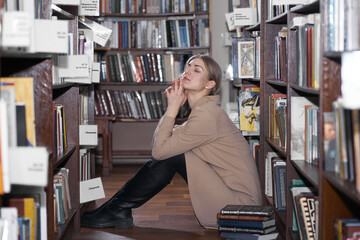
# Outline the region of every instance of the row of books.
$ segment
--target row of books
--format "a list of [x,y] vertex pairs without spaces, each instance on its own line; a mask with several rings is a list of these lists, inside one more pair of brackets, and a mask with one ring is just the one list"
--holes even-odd
[[[95,114],[98,116],[111,116],[119,118],[149,119],[158,119],[162,117],[166,110],[167,103],[162,90],[150,91],[146,91],[134,90],[130,91],[126,90],[95,90]],[[182,118],[188,116],[188,110],[185,106],[181,108],[177,117]]]
[[320,128],[319,123],[319,111],[320,113],[318,106],[314,105],[306,105],[304,111],[305,109],[305,129],[304,133],[305,137],[305,144],[304,149],[305,161],[313,165],[318,166],[319,164],[319,145],[320,147],[319,140],[319,132]]
[[6,130],[6,138],[8,138],[8,146],[36,146],[35,127],[34,97],[33,78],[29,77],[6,77],[4,78],[0,78],[0,99],[5,102],[4,109],[6,113],[4,113],[8,120],[6,121],[7,127],[1,129]]
[[260,78],[260,32],[254,30],[253,35],[255,36],[250,38],[240,37],[236,37],[232,38],[232,46],[231,50],[232,54],[233,78]]
[[[315,123],[313,118],[309,119],[307,115],[305,114],[306,110],[305,109],[310,107],[316,109],[318,108],[318,99],[315,97],[308,97],[294,96],[290,98],[291,104],[291,111],[290,115],[291,119],[291,131],[290,142],[291,158],[294,160],[303,160],[318,167],[319,154],[318,151],[313,148],[318,148],[319,134],[318,128],[319,122],[317,114],[313,114],[315,119]],[[309,133],[308,138],[305,137],[306,131]]]
[[112,35],[107,43],[106,47],[113,48],[127,49],[130,48],[170,48],[205,47],[209,47],[209,18],[204,18],[185,17],[181,19],[177,18],[173,18],[158,20],[130,20],[126,19],[110,20],[105,20],[98,22],[102,25],[112,30]]
[[166,109],[166,100],[164,99],[164,95],[161,90],[153,91],[141,91],[137,90],[133,91],[121,90],[95,90],[95,114],[98,116],[112,116],[120,118],[148,119],[157,119],[161,117],[164,113]]
[[339,98],[333,102],[333,112],[324,112],[324,142],[323,140],[324,148],[324,166],[326,171],[334,172],[341,178],[355,183],[357,191],[360,191],[360,173],[357,164],[359,162],[360,150],[360,118],[359,109],[351,109],[344,106],[342,98]]
[[273,152],[267,152],[265,156],[265,195],[269,197],[274,199],[274,205],[279,211],[286,210],[286,163],[277,153]]
[[286,137],[287,139],[286,130],[286,126],[287,104],[287,94],[275,93],[269,96],[269,137],[272,139],[278,139],[279,141],[279,146],[285,149],[286,149]]
[[118,53],[110,53],[104,56],[99,55],[100,69],[100,82],[113,82],[134,83],[132,82],[141,83],[148,83],[171,82],[179,77],[183,71],[186,61],[192,55],[186,54],[160,54],[156,53],[136,54],[132,54],[129,52],[126,54],[122,54]]
[[[54,216],[55,223],[55,228],[60,224],[64,224],[66,220],[70,215],[70,211],[72,208],[71,198],[69,184],[69,169],[65,168],[61,168],[58,173],[57,172],[54,176],[53,182],[54,194],[53,198],[54,200],[54,207],[55,211]],[[54,230],[57,231],[57,229]]]
[[312,88],[319,89],[320,79],[320,68],[318,67],[321,59],[320,56],[321,46],[321,38],[320,34],[321,28],[321,19],[319,13],[315,13],[304,16],[294,17],[292,24],[292,29],[296,29],[296,43],[297,75],[297,84],[302,87]]
[[108,54],[104,56],[105,62],[105,69],[104,66],[104,61],[102,61],[101,68],[106,71],[100,72],[107,77],[103,76],[100,81],[115,82],[165,82],[164,69],[164,56],[156,53],[139,54],[134,56],[130,54],[126,54],[122,55],[119,53],[115,53],[113,54]]
[[54,156],[58,156],[65,152],[67,149],[67,141],[66,130],[65,113],[65,109],[64,105],[58,104],[54,104],[54,132]]
[[47,230],[46,207],[42,205],[44,200],[44,196],[45,192],[41,193],[32,193],[27,193],[18,194],[14,193],[10,194],[2,198],[3,201],[0,210],[1,215],[0,222],[0,239],[8,239],[35,240],[46,239]]
[[293,217],[293,231],[298,232],[300,239],[318,239],[319,225],[318,227],[319,219],[319,205],[317,193],[315,189],[309,186],[311,185],[300,179],[292,179],[289,186],[290,192],[292,198],[294,219]]
[[80,151],[80,181],[85,181],[91,179],[90,168],[91,165],[90,160],[90,152],[88,149],[84,148],[80,148],[79,153]]
[[334,226],[335,232],[335,239],[338,240],[359,240],[360,238],[360,219],[358,218],[340,218],[335,220]]
[[240,91],[239,90],[239,95],[237,99],[238,106],[238,110],[240,126],[240,130],[244,136],[253,136],[259,135],[260,131],[260,88],[255,85],[243,85]]
[[274,0],[269,0],[267,3],[267,19],[271,19],[289,10],[289,5],[287,4],[276,4]]
[[209,11],[209,0],[120,0],[116,1],[112,0],[101,0],[100,13],[106,14],[113,13],[132,14],[141,13],[145,14],[174,13],[199,12],[198,11]]
[[284,26],[275,38],[275,80],[286,82],[287,82],[287,28],[285,27]]
[[324,51],[347,51],[356,50],[360,49],[359,18],[360,3],[356,0],[341,1],[336,0],[327,2],[325,9],[324,20],[324,26],[329,26],[324,29]]
[[217,215],[218,223],[219,226],[218,229],[220,233],[220,237],[227,239],[248,239],[259,240],[276,239],[278,235],[278,232],[276,232],[275,220],[274,215],[274,210],[273,206],[249,205],[227,205],[221,209]]

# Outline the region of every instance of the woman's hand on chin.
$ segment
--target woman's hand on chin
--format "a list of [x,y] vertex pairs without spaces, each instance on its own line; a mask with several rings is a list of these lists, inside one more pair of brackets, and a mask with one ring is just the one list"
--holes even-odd
[[164,93],[166,97],[167,101],[167,109],[165,113],[166,116],[174,117],[175,118],[176,117],[181,106],[186,102],[187,98],[187,91],[184,91],[183,86],[182,79],[178,79],[173,81],[172,86],[171,86],[166,89]]

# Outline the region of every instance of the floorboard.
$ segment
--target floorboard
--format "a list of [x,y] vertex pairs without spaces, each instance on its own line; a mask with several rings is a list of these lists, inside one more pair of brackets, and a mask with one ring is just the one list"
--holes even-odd
[[[86,239],[93,240],[98,239],[145,240],[158,240],[167,239],[171,240],[198,239],[204,239],[208,240],[217,239],[221,239],[217,230],[204,229],[198,222],[194,214],[191,204],[187,185],[180,175],[176,174],[170,184],[154,197],[142,206],[133,210],[134,223],[135,227],[132,229],[121,230],[112,228],[98,229],[81,228],[79,233],[73,235],[72,239],[77,240],[82,240]],[[136,164],[129,164],[127,165],[119,164],[114,166],[110,177],[102,177],[106,198],[96,201],[89,205],[88,209],[90,210],[99,206],[112,196],[142,165]]]

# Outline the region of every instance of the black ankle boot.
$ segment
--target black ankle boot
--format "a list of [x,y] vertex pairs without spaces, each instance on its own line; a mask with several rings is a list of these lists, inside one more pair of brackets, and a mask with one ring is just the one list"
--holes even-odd
[[170,183],[171,179],[174,174],[168,172],[162,173],[160,178],[153,170],[156,169],[156,162],[149,161],[109,200],[97,209],[82,214],[80,223],[82,227],[97,228],[105,228],[109,227],[122,228],[129,228],[133,227],[133,221],[131,209],[136,208],[140,206],[151,198]]
[[125,229],[133,227],[133,221],[131,208],[124,208],[120,207],[119,199],[113,198],[99,208],[91,212],[88,212],[82,215],[81,218],[80,223],[82,227],[97,228],[103,228],[114,227],[120,229]]

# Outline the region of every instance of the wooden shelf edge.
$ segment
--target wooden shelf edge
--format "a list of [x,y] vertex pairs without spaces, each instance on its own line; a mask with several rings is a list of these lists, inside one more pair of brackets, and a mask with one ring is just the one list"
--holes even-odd
[[76,148],[76,145],[69,144],[67,148],[67,151],[58,156],[54,157],[54,166],[53,168],[55,172],[57,172],[59,167],[63,165],[70,157],[72,155]]
[[345,180],[341,179],[336,173],[332,172],[325,172],[324,170],[323,175],[335,189],[342,193],[357,204],[360,205],[360,194],[356,189],[355,183]]
[[77,211],[75,210],[77,209],[71,209],[70,212],[68,219],[66,220],[64,224],[61,224],[57,225],[57,229],[58,231],[56,235],[58,236],[58,239],[64,239],[62,238],[66,235],[65,234],[69,228],[72,223],[73,225],[75,215]]
[[266,23],[277,24],[285,24],[287,23],[287,19],[288,11],[285,12],[274,17],[270,19],[266,20]]
[[265,138],[268,143],[274,148],[275,148],[282,157],[286,157],[286,149],[281,147],[280,148],[279,142],[280,140],[279,139],[275,139],[266,137],[267,138]]
[[319,13],[320,9],[320,1],[318,0],[316,0],[312,2],[307,4],[294,6],[295,7],[290,8],[290,11],[296,13],[308,14],[315,13]]
[[318,95],[319,97],[320,93],[320,90],[318,89],[308,88],[299,86],[295,84],[291,83],[290,82],[290,87],[294,89],[295,90],[300,91],[300,92],[314,95]]
[[99,86],[103,85],[106,86],[110,85],[123,86],[145,86],[143,85],[150,86],[163,86],[161,85],[167,86],[171,85],[171,82],[99,82],[101,83],[96,83],[93,85]]
[[290,161],[297,170],[317,189],[319,188],[319,171],[318,167],[315,166],[310,164],[303,160],[290,160]]
[[266,83],[273,85],[284,87],[287,87],[287,82],[279,80],[266,80]]
[[134,52],[140,52],[144,51],[149,52],[179,52],[183,51],[188,52],[198,51],[205,50],[209,51],[210,47],[208,46],[194,46],[192,47],[178,47],[158,48],[98,48],[98,47],[93,50],[98,51],[105,51],[124,52],[129,52],[127,51]]
[[102,13],[100,14],[100,18],[112,18],[110,17],[117,18],[142,18],[146,17],[150,18],[157,17],[163,17],[161,18],[168,17],[180,16],[179,17],[185,16],[189,16],[198,15],[198,16],[203,15],[209,15],[209,11],[191,11],[193,12],[189,12],[169,13],[159,13],[155,14],[147,13]]

